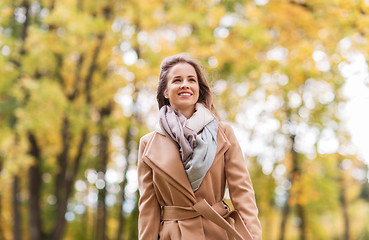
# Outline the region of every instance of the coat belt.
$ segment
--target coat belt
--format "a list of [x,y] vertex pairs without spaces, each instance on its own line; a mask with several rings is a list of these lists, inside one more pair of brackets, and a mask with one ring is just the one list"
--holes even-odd
[[237,211],[230,211],[228,206],[222,201],[219,202],[211,206],[209,204],[204,198],[191,207],[171,206],[164,206],[163,209],[162,221],[184,220],[193,218],[201,216],[211,221],[226,231],[229,239],[244,240],[249,240],[254,239],[246,227]]

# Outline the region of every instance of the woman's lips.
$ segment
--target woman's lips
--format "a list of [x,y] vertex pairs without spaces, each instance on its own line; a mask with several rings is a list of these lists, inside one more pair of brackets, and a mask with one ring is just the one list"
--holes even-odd
[[192,96],[192,93],[188,92],[181,92],[177,95],[184,97],[187,97]]

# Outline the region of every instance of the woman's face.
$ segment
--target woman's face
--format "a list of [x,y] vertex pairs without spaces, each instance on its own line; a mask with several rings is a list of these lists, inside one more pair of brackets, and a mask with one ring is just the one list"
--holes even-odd
[[167,87],[164,93],[164,97],[168,99],[172,108],[182,113],[188,118],[191,116],[195,109],[195,104],[197,103],[199,96],[199,85],[197,75],[195,70],[191,64],[185,63],[178,63],[171,68],[168,73],[167,78]]

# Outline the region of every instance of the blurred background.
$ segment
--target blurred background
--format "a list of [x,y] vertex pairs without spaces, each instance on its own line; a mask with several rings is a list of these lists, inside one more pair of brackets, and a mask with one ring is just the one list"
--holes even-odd
[[232,123],[240,142],[252,178],[265,239],[369,239],[369,185],[368,181],[369,149],[369,73],[368,69],[369,31],[369,0],[243,0],[119,0],[1,0],[0,5],[0,239],[58,240],[62,239],[101,240],[126,240],[137,239],[137,150],[140,137],[154,129],[158,115],[156,92],[160,63],[164,57],[181,52],[188,52],[202,63],[215,96],[215,104],[222,119]]

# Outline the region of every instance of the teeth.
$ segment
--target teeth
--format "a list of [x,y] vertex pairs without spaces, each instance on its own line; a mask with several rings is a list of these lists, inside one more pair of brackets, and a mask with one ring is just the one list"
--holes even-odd
[[190,96],[192,94],[186,93],[182,93],[179,95],[184,96]]

